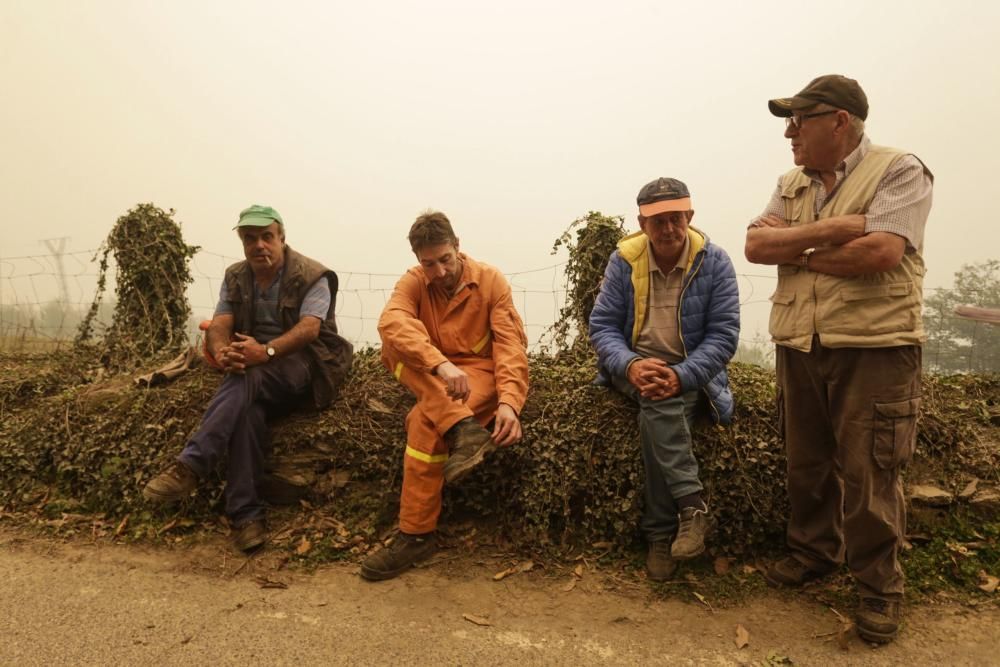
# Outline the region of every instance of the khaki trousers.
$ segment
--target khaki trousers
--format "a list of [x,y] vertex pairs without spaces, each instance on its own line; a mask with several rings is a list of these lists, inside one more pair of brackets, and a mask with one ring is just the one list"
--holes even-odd
[[889,599],[902,597],[904,579],[898,556],[905,529],[905,508],[900,469],[910,458],[915,447],[917,414],[920,402],[921,347],[913,346],[882,348],[823,348],[815,336],[809,353],[781,346],[776,347],[777,396],[779,419],[787,450],[787,485],[791,509],[786,538],[793,556],[815,571],[829,571],[846,562],[863,595],[872,595]]

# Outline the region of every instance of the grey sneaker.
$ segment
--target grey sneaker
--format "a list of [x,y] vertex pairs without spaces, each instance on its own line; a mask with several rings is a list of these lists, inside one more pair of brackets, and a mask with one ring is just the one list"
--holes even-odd
[[881,644],[891,642],[897,635],[901,613],[901,601],[870,597],[862,597],[856,616],[856,628],[859,636],[867,641]]
[[681,510],[679,517],[679,526],[677,535],[671,547],[671,554],[673,558],[683,560],[695,558],[704,552],[705,548],[704,541],[709,528],[709,517],[706,509],[701,509],[688,507]]
[[366,558],[361,567],[360,573],[363,578],[373,581],[394,578],[408,569],[431,556],[437,550],[437,542],[435,533],[430,533],[423,535],[411,535],[400,532],[389,547],[383,549]]
[[147,500],[160,503],[170,503],[179,501],[187,497],[197,488],[199,481],[194,472],[184,464],[179,461],[175,461],[162,472],[147,483],[143,491],[143,495]]
[[671,555],[671,546],[669,540],[654,541],[649,543],[646,563],[647,575],[650,580],[660,582],[669,580],[677,568],[677,563]]
[[449,448],[449,457],[444,465],[444,478],[447,483],[455,483],[464,477],[483,461],[486,455],[493,451],[496,447],[489,431],[482,426],[472,417],[467,417],[459,421],[446,432],[444,439]]

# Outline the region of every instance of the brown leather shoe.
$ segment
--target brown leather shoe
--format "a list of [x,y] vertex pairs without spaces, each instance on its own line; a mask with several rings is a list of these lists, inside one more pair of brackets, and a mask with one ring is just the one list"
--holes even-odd
[[650,580],[660,582],[669,580],[673,575],[677,568],[677,561],[671,556],[671,544],[669,540],[654,541],[649,543],[646,562],[647,575]]
[[464,477],[483,461],[486,455],[496,448],[489,431],[482,426],[472,417],[468,417],[459,421],[446,432],[444,439],[449,448],[449,457],[444,465],[444,478],[447,483],[455,483]]
[[437,548],[437,542],[435,533],[429,533],[422,535],[411,535],[400,532],[389,546],[369,556],[362,564],[360,573],[362,577],[368,580],[383,580],[393,578],[434,554]]
[[830,572],[813,570],[791,555],[786,557],[774,563],[762,573],[768,584],[775,587],[785,586],[790,587],[800,586],[810,581],[826,576]]
[[856,616],[856,628],[859,636],[867,641],[881,644],[891,642],[897,635],[901,613],[901,601],[862,596]]
[[184,464],[179,461],[175,461],[162,472],[147,483],[143,490],[143,495],[147,500],[160,503],[170,503],[179,501],[187,497],[197,488],[199,481],[194,472]]
[[239,551],[248,552],[257,549],[265,543],[269,537],[264,519],[253,520],[235,528],[233,535],[233,544]]

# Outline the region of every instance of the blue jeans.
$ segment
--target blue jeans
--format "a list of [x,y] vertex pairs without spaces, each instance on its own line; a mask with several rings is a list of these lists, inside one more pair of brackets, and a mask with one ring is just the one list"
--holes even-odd
[[678,508],[675,499],[703,491],[703,487],[698,477],[698,464],[692,452],[691,426],[698,399],[698,390],[688,391],[679,396],[661,400],[652,400],[641,397],[636,389],[626,378],[612,377],[614,387],[637,403],[639,408],[638,420],[642,456],[645,473],[644,509],[640,522],[640,529],[647,542],[673,539],[678,527]]
[[256,488],[271,447],[270,437],[266,422],[268,415],[293,403],[310,388],[309,364],[304,354],[297,353],[248,369],[245,375],[227,373],[204,415],[200,428],[186,445],[178,459],[202,479],[206,478],[225,456],[227,463],[225,502],[226,515],[236,527],[264,517],[265,509],[258,497]]

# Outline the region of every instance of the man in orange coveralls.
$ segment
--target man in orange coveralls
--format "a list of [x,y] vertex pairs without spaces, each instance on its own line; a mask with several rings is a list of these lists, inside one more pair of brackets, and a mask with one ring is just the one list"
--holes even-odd
[[382,361],[418,399],[406,418],[407,437],[398,534],[390,546],[368,557],[361,566],[361,575],[368,580],[390,579],[433,554],[437,546],[435,531],[441,510],[443,482],[454,483],[466,475],[493,449],[518,442],[523,437],[519,416],[527,395],[528,371],[525,329],[513,303],[509,285],[500,271],[459,252],[459,242],[446,215],[430,210],[417,218],[409,232],[409,242],[420,264],[401,277],[377,325],[382,342]]

